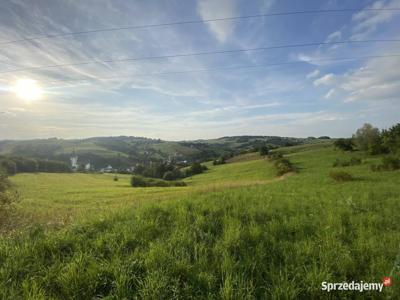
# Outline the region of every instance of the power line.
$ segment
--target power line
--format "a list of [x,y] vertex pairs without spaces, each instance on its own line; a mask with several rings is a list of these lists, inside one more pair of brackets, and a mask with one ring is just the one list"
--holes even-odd
[[44,39],[48,39],[95,33],[128,30],[132,30],[153,28],[169,26],[196,24],[204,24],[212,22],[229,21],[246,19],[270,17],[310,14],[321,14],[332,13],[353,12],[361,11],[376,12],[399,12],[400,8],[350,8],[348,9],[339,9],[317,10],[309,10],[286,12],[280,12],[263,14],[259,14],[243,16],[238,16],[218,18],[198,20],[181,21],[165,23],[141,25],[134,25],[122,27],[114,27],[90,30],[52,34],[44,34],[31,37],[14,40],[0,42],[0,45],[4,45],[23,42],[34,41]]
[[[129,75],[123,76],[124,75],[110,77],[98,78],[93,78],[96,80],[103,81],[110,80],[128,78],[146,76],[171,75],[209,72],[225,70],[245,69],[266,68],[270,67],[291,65],[307,63],[326,62],[345,61],[365,59],[380,59],[387,58],[400,57],[400,54],[388,54],[386,55],[372,55],[366,56],[344,57],[340,58],[320,59],[314,59],[303,61],[292,61],[277,63],[236,66],[219,67],[204,69],[191,70],[175,71],[165,72],[145,73]],[[53,80],[48,83],[67,82],[71,82],[88,81],[88,79],[70,79],[66,80]]]
[[400,42],[400,39],[380,39],[378,40],[351,40],[328,42],[316,42],[297,44],[282,45],[259,47],[254,48],[238,49],[233,49],[212,51],[196,52],[192,53],[176,54],[158,56],[138,57],[120,59],[98,60],[80,62],[64,64],[58,64],[42,66],[32,67],[25,67],[17,69],[9,70],[5,71],[1,71],[0,74],[44,69],[66,67],[86,65],[94,64],[113,63],[147,60],[162,59],[207,55],[236,53],[255,51],[289,48],[304,47],[312,46],[333,45],[341,44],[358,43],[369,43],[392,42]]

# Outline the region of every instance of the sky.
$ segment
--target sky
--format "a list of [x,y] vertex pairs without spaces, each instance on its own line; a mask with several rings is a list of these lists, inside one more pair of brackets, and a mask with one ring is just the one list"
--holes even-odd
[[[170,140],[193,140],[238,135],[273,135],[302,137],[328,135],[334,137],[348,137],[366,121],[380,128],[386,128],[400,121],[400,56],[382,57],[376,56],[400,55],[400,42],[369,42],[320,45],[201,55],[114,62],[109,60],[150,57],[310,43],[356,40],[400,39],[400,11],[367,11],[368,8],[400,8],[400,0],[361,1],[317,0],[289,1],[267,0],[242,1],[238,0],[157,0],[139,1],[117,0],[36,0],[10,0],[0,2],[0,139],[63,138],[82,138],[96,136],[140,136]],[[137,28],[18,41],[23,39],[110,28],[147,25],[296,11],[344,9],[361,9],[357,11],[287,15]],[[28,88],[22,96],[17,85],[22,81],[33,83],[39,91],[37,99],[26,99],[36,91]],[[350,60],[338,60],[342,58],[358,58]],[[98,63],[79,64],[93,61]]]

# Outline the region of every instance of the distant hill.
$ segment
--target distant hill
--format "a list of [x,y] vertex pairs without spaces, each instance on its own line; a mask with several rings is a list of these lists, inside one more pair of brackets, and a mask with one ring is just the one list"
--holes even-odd
[[78,155],[80,163],[86,163],[90,161],[96,168],[100,168],[109,164],[116,168],[129,166],[139,163],[162,161],[172,159],[176,161],[186,161],[188,162],[210,160],[220,156],[233,153],[235,154],[250,151],[264,145],[272,147],[295,145],[303,144],[312,140],[310,139],[273,136],[236,136],[224,137],[216,139],[188,141],[165,141],[158,139],[152,139],[140,137],[124,136],[116,137],[96,137],[84,139],[59,139],[55,138],[45,139],[23,140],[8,140],[0,141],[0,155],[18,156],[54,160],[69,162],[70,158],[74,152]]

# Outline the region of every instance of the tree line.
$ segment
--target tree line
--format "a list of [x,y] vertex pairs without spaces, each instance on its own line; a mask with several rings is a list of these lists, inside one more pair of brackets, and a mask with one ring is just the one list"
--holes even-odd
[[147,166],[143,165],[137,165],[134,170],[133,173],[144,177],[157,178],[166,180],[170,181],[180,179],[194,175],[199,174],[207,170],[207,167],[197,162],[192,163],[189,167],[184,168],[180,168],[180,167],[171,163],[165,162],[160,163],[153,163]]
[[344,151],[352,151],[356,150],[365,151],[369,154],[373,155],[380,154],[396,154],[400,153],[400,123],[397,124],[387,129],[380,130],[368,123],[359,128],[351,138],[340,138],[334,142],[335,147]]
[[9,175],[13,175],[17,173],[26,172],[30,173],[35,172],[71,172],[71,169],[67,163],[58,161],[20,157],[14,157],[0,156],[0,172]]

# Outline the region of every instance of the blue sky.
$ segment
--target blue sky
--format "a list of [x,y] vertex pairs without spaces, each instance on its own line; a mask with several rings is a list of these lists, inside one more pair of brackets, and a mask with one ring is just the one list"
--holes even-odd
[[[20,139],[53,137],[80,138],[93,136],[132,135],[174,140],[212,138],[230,135],[276,135],[301,137],[327,135],[335,137],[349,136],[366,121],[383,129],[399,121],[400,101],[400,57],[380,58],[367,58],[350,61],[328,61],[336,58],[400,54],[400,42],[329,45],[135,61],[119,63],[104,63],[10,72],[14,69],[97,60],[122,59],[132,57],[157,56],[221,50],[254,48],[268,46],[349,40],[400,39],[400,12],[374,12],[362,10],[357,12],[293,15],[192,24],[86,34],[0,45],[0,139]],[[55,34],[106,28],[219,18],[290,11],[359,8],[400,8],[400,0],[372,1],[278,1],[271,0],[241,1],[237,0],[159,1],[95,0],[78,1],[44,0],[11,0],[0,4],[0,43],[43,34]],[[35,80],[44,91],[41,99],[28,102],[16,96],[13,87],[20,78]],[[245,69],[222,69],[218,68],[260,64],[270,64],[297,61],[302,63],[281,66]],[[201,69],[215,69],[210,72],[159,74]]]

